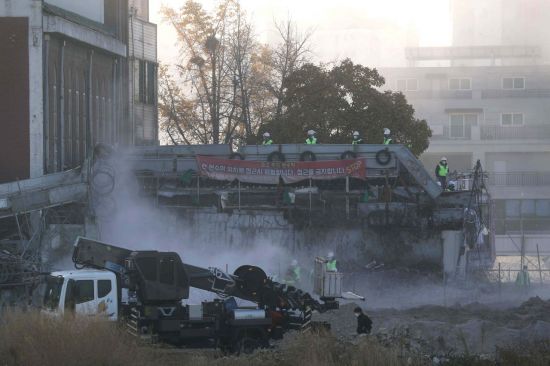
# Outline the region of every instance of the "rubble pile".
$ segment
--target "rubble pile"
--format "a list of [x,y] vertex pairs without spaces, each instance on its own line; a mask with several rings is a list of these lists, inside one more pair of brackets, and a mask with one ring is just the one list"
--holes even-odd
[[[534,297],[517,307],[503,309],[477,303],[465,305],[455,305],[450,307],[427,305],[404,310],[386,309],[365,311],[373,321],[372,335],[382,344],[399,348],[408,353],[443,357],[452,354],[474,354],[491,356],[500,348],[525,342],[533,342],[550,339],[550,300],[544,300],[538,297]],[[363,304],[345,304],[338,310],[316,315],[315,320],[326,321],[331,324],[332,333],[345,342],[356,338],[355,333],[356,321],[353,315],[353,307]]]

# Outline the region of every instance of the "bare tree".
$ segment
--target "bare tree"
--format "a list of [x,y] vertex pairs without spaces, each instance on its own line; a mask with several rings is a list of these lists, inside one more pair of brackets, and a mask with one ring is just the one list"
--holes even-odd
[[253,30],[238,0],[221,0],[215,12],[208,14],[196,0],[187,0],[181,9],[163,8],[164,19],[174,27],[178,35],[177,44],[180,49],[180,63],[176,65],[177,75],[172,75],[164,68],[159,81],[159,105],[162,128],[172,143],[226,143],[237,145],[254,140],[260,126],[282,114],[285,80],[294,71],[307,62],[309,33],[302,35],[292,21],[275,25],[282,40],[273,48],[258,43]]
[[309,40],[312,34],[310,31],[301,34],[296,24],[290,19],[285,22],[281,23],[274,22],[280,37],[280,42],[274,49],[272,55],[273,81],[270,88],[277,101],[276,106],[275,117],[279,118],[282,114],[283,101],[285,88],[285,81],[290,74],[309,61],[308,54],[310,53],[309,44]]

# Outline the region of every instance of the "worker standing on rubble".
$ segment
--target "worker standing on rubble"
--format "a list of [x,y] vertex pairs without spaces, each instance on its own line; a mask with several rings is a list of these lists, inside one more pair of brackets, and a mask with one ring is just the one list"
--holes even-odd
[[270,134],[269,132],[265,132],[263,135],[263,140],[262,144],[265,145],[271,145],[273,144],[273,140],[271,139]]
[[334,253],[333,251],[329,251],[326,260],[326,270],[330,272],[337,272],[337,262],[335,258]]
[[287,285],[296,286],[301,280],[301,269],[296,259],[293,259],[290,264],[285,275],[285,279],[284,281]]
[[449,168],[447,164],[447,159],[446,157],[442,157],[440,161],[436,167],[435,172],[436,177],[440,184],[442,189],[445,190],[447,189],[447,176],[449,172]]
[[383,143],[384,145],[388,145],[393,143],[393,140],[391,136],[391,132],[390,129],[386,128],[384,128],[384,138]]
[[356,307],[354,310],[354,314],[357,318],[357,334],[360,335],[364,334],[368,334],[371,332],[372,326],[372,321],[368,316],[364,314],[361,307]]
[[306,144],[317,144],[316,132],[313,130],[309,130],[307,134],[308,134],[308,138],[306,140]]
[[363,144],[363,140],[360,136],[359,132],[358,131],[354,131],[353,133],[353,137],[352,144],[354,145],[359,144]]

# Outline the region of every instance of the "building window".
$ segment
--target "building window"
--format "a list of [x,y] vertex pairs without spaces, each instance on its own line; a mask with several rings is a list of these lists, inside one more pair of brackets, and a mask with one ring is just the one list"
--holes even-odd
[[[533,217],[543,218],[550,217],[550,199],[526,199],[522,200],[516,199],[511,199],[509,200],[504,200],[505,209],[504,213],[506,218]],[[499,212],[501,214],[503,213]]]
[[134,66],[134,98],[136,102],[147,104],[156,104],[155,95],[155,90],[157,77],[156,72],[156,65],[153,63],[141,60],[136,60]]
[[504,126],[520,126],[524,124],[524,117],[523,113],[503,113],[501,116],[501,125]]
[[477,124],[477,114],[450,114],[450,120],[449,137],[454,138],[470,138],[470,130],[471,126]]
[[397,80],[397,89],[401,91],[414,91],[418,90],[418,80],[416,79],[401,79]]
[[547,200],[541,199],[536,201],[536,216],[539,217],[550,217],[550,200]]
[[505,89],[524,89],[525,87],[525,78],[521,77],[517,77],[519,78],[503,78],[502,81],[502,88]]
[[452,78],[450,79],[449,80],[449,89],[452,90],[471,90],[471,79],[469,78]]

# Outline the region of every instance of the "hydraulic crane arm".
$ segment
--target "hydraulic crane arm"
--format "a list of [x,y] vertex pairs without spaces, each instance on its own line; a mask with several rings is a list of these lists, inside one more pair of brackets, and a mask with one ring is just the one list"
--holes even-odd
[[[272,309],[313,310],[323,311],[335,307],[335,303],[323,304],[314,299],[307,293],[293,287],[272,281],[261,268],[249,265],[240,266],[233,274],[229,274],[217,268],[211,267],[207,269],[183,263],[177,253],[152,251],[133,251],[85,238],[80,237],[76,240],[73,256],[74,266],[89,267],[110,270],[128,278],[132,278],[137,284],[137,290],[141,291],[142,301],[151,303],[167,301],[179,301],[188,297],[190,287],[196,288],[215,293],[223,297],[232,296],[257,303],[260,306]],[[173,278],[172,282],[165,281],[162,275],[169,272],[166,278]]]

